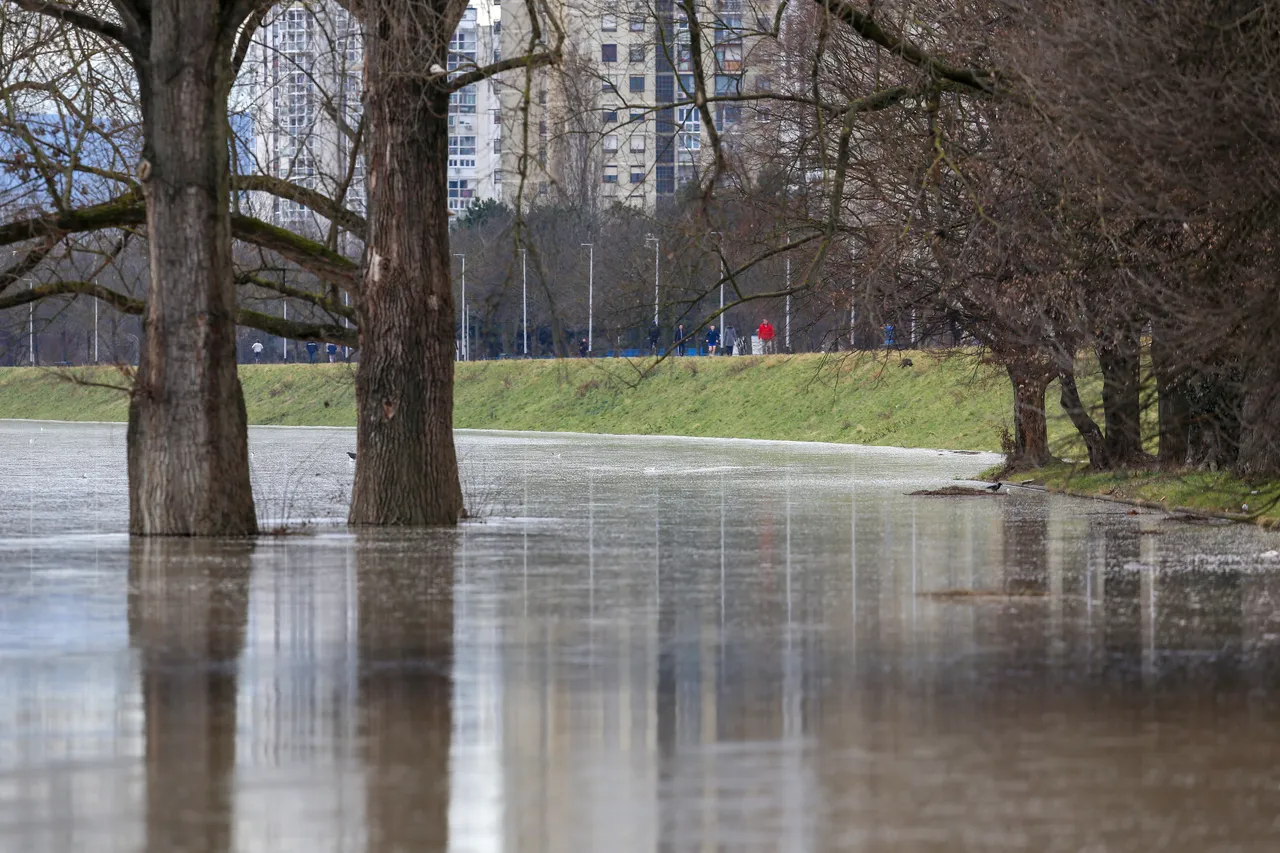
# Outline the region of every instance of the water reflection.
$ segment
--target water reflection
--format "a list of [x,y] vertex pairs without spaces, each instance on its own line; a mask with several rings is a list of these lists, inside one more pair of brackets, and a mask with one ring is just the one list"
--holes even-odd
[[15,537],[0,542],[0,850],[393,851],[862,851],[1279,850],[1280,565],[1258,556],[1276,541],[1257,530],[1176,526],[1158,516],[1027,492],[969,500],[911,498],[906,493],[980,467],[986,460],[879,451],[590,438],[466,437],[463,457],[486,462],[481,484],[501,511],[457,531],[426,535],[325,533],[245,544],[129,543],[122,537],[38,539],[73,498],[63,490],[48,515],[36,504]]
[[448,531],[433,535],[385,536],[361,533],[355,544],[359,617],[359,686],[360,732],[365,770],[365,808],[368,848],[374,851],[444,851],[448,845],[450,751],[453,731],[451,704],[454,648],[454,535]]
[[211,543],[178,539],[137,540],[130,546],[128,616],[130,644],[137,650],[144,724],[145,807],[145,850],[167,853],[223,853],[232,849],[237,718],[238,659],[244,647],[252,544],[246,543]]

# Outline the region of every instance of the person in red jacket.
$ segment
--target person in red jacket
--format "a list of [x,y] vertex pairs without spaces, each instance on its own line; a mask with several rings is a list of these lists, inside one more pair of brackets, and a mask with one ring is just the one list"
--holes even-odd
[[774,343],[775,335],[774,329],[766,317],[760,325],[758,329],[758,336],[762,342],[764,354],[775,354],[776,351]]

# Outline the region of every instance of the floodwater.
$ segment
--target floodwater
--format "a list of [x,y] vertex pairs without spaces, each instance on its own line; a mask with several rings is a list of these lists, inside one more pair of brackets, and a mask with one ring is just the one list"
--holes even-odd
[[308,533],[243,543],[127,540],[122,427],[0,422],[0,837],[1,851],[327,851],[622,851],[1277,851],[1280,840],[1280,536],[1242,527],[1190,525],[1112,505],[1017,491],[1005,497],[927,498],[904,493],[976,474],[991,457],[778,443],[484,433],[459,434],[465,486],[482,519],[450,532],[352,535],[338,524],[351,478],[347,430],[254,429],[255,488],[264,518],[316,522]]

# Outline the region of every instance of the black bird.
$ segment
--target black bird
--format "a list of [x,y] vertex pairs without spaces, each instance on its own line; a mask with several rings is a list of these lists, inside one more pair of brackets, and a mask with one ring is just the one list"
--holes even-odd
[[1003,484],[999,480],[992,485],[985,487],[987,491],[996,492],[1000,489]]
[[356,453],[354,452],[348,451],[347,453],[349,457],[353,460],[356,459]]

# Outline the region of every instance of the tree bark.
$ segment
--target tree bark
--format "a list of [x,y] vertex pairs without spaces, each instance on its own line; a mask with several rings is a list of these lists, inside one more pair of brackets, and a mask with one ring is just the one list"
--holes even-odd
[[1065,365],[1059,367],[1060,404],[1071,420],[1086,445],[1091,467],[1097,469],[1107,468],[1108,460],[1104,437],[1100,428],[1084,408],[1078,393],[1073,366]]
[[1052,375],[1047,369],[1040,365],[1007,364],[1006,369],[1014,389],[1014,410],[1015,438],[1014,451],[1007,464],[1009,471],[1044,466],[1050,458],[1045,407],[1045,394]]
[[1264,354],[1252,371],[1245,388],[1241,409],[1239,447],[1235,468],[1241,475],[1272,477],[1280,476],[1280,365],[1276,364],[1275,348],[1259,346],[1258,351]]
[[1140,350],[1136,334],[1128,329],[1119,329],[1110,341],[1099,343],[1096,349],[1103,378],[1103,399],[1105,430],[1105,443],[1108,461],[1111,466],[1123,466],[1141,461],[1143,453],[1140,418],[1141,407],[1140,394]]
[[[359,301],[360,357],[356,380],[358,416],[356,474],[349,520],[352,525],[453,525],[464,513],[452,428],[455,324],[447,220],[448,92],[417,69],[405,70],[410,58],[421,68],[445,64],[445,46],[463,7],[437,16],[405,12],[412,2],[367,4],[365,109],[369,157],[367,165],[371,206],[366,270]],[[424,45],[431,45],[432,57],[424,55]]]
[[1162,467],[1173,468],[1184,466],[1187,462],[1189,446],[1190,411],[1182,377],[1168,331],[1157,323],[1153,323],[1152,346],[1152,362],[1158,396],[1157,407],[1159,426],[1158,462]]
[[146,54],[136,55],[145,139],[140,176],[146,189],[151,284],[143,324],[145,338],[130,407],[128,466],[130,493],[130,532],[136,535],[237,536],[256,534],[256,519],[249,475],[245,405],[236,370],[235,345],[235,286],[231,259],[227,103],[230,86],[233,27],[220,19],[219,4],[162,0],[152,4]]

